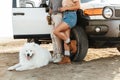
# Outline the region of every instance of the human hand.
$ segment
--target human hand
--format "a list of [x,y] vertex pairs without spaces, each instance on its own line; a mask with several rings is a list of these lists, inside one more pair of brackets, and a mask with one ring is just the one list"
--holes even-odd
[[67,10],[67,7],[62,7],[58,9],[58,11],[63,12]]
[[48,25],[51,25],[52,24],[52,20],[51,15],[47,15],[46,18],[48,22]]
[[52,9],[49,9],[49,12],[47,13],[52,14]]

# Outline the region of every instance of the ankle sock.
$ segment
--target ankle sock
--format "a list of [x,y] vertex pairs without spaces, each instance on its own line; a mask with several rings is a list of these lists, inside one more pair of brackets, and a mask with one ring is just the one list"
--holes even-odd
[[70,39],[69,37],[66,41],[65,39],[65,43],[68,43],[66,44],[70,43]]
[[64,55],[66,56],[70,56],[70,51],[69,50],[65,50],[65,54]]

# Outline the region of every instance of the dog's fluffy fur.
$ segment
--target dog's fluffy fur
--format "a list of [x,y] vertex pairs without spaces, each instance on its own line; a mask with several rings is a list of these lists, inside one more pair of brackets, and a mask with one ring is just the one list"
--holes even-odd
[[19,63],[15,65],[8,68],[8,70],[14,70],[15,69],[17,71],[29,70],[30,69],[39,68],[48,64],[51,60],[51,56],[50,52],[46,49],[41,47],[37,44],[33,43],[25,43],[21,50],[20,49],[19,58]]

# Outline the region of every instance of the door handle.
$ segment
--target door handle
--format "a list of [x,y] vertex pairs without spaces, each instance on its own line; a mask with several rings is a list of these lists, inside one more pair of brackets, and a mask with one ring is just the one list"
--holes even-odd
[[21,15],[22,16],[26,14],[22,13],[13,13],[14,16]]

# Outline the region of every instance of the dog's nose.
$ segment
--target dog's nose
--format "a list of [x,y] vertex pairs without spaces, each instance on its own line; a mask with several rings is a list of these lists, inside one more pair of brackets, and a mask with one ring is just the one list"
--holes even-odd
[[30,54],[27,54],[27,56],[30,56]]

